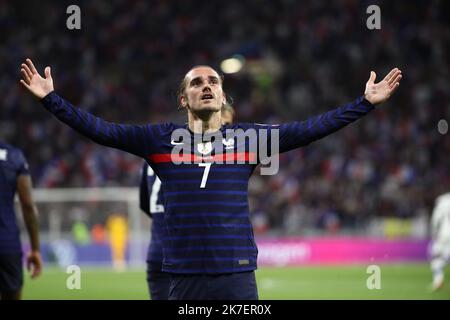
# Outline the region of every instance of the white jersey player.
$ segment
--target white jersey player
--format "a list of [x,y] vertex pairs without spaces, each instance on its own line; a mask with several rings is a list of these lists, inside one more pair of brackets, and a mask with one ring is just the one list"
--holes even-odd
[[431,267],[433,274],[433,290],[437,290],[443,287],[444,281],[444,268],[450,259],[450,192],[437,197],[431,220],[431,234],[432,238],[431,257]]

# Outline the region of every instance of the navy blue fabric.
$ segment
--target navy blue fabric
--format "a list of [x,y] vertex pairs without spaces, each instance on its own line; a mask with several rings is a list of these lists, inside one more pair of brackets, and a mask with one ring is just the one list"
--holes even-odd
[[152,300],[168,300],[169,296],[169,292],[171,281],[171,273],[153,271],[149,265],[147,268],[147,280],[150,296]]
[[164,223],[164,208],[162,202],[162,197],[161,182],[152,169],[147,163],[144,163],[141,173],[140,194],[140,206],[143,211],[153,218],[151,229],[151,240],[148,248],[147,259],[148,267],[153,271],[158,272],[162,272],[163,256],[163,248],[161,239],[167,235],[166,229]]
[[163,218],[164,208],[162,204],[162,197],[161,182],[152,169],[147,163],[144,163],[141,172],[140,195],[140,207],[143,212],[153,219],[151,227],[151,239],[148,247],[147,258],[147,281],[150,295],[152,300],[168,300],[170,282],[170,274],[162,272],[163,256],[163,247],[160,239],[166,235]]
[[[255,152],[248,152],[243,156],[250,158],[241,163],[224,164],[212,163],[204,189],[200,186],[206,169],[197,162],[180,164],[172,162],[171,153],[177,142],[172,140],[172,133],[178,129],[188,129],[187,124],[181,125],[170,123],[151,125],[126,125],[110,123],[75,107],[54,92],[42,99],[43,105],[60,120],[97,143],[120,149],[144,158],[162,182],[164,213],[163,225],[167,234],[161,237],[164,255],[162,271],[180,274],[209,274],[242,272],[255,270],[257,266],[257,249],[249,216],[248,199],[248,181],[257,164],[248,160],[252,157],[261,160]],[[258,134],[245,140],[245,150],[254,150],[254,146],[267,145],[277,129],[279,133],[279,152],[285,152],[308,144],[340,129],[364,116],[374,108],[368,101],[361,97],[353,102],[302,122],[294,122],[278,125],[240,123],[221,127],[220,132],[224,138],[227,131],[241,129],[239,135],[245,135],[246,129],[254,129]],[[200,144],[193,145],[199,136],[188,130],[191,140],[191,154],[185,155],[206,163],[213,157],[224,155],[215,143],[207,157],[201,153]],[[237,137],[228,153],[238,158],[241,138]],[[213,134],[201,136],[202,141],[208,141]],[[267,137],[258,135],[265,131],[269,133]],[[270,154],[275,154],[275,150],[269,150]]]
[[6,253],[11,254],[22,253],[19,230],[17,223],[14,205],[14,197],[17,190],[17,178],[21,175],[29,175],[29,168],[22,151],[17,148],[0,141],[0,254]]
[[18,291],[22,288],[23,284],[23,275],[22,258],[22,254],[0,254],[0,293],[14,293]]
[[258,300],[258,296],[256,280],[254,271],[240,272],[241,273],[211,275],[207,274],[201,275],[172,275],[172,279],[170,289],[169,300]]

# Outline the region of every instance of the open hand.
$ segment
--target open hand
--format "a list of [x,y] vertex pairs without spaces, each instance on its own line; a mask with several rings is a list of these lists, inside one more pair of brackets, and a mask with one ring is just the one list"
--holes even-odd
[[394,92],[399,86],[402,78],[401,70],[394,68],[388,74],[381,82],[375,83],[376,75],[375,71],[371,71],[370,78],[366,84],[365,93],[364,92],[365,99],[375,105],[381,103],[385,102]]
[[34,65],[30,59],[26,59],[25,63],[21,63],[21,70],[22,78],[20,82],[24,87],[36,97],[40,99],[44,98],[46,95],[54,90],[50,67],[45,67],[45,78],[42,77],[37,71]]

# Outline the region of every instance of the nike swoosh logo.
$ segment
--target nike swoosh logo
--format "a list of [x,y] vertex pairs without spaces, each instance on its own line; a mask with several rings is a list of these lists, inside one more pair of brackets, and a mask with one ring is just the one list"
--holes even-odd
[[173,140],[171,140],[171,144],[174,145],[181,145],[185,143],[183,142],[176,142]]

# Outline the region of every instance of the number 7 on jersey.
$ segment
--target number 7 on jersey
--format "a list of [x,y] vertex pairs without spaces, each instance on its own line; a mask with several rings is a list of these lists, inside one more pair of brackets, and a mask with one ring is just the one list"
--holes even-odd
[[202,179],[201,183],[200,188],[205,188],[209,173],[210,169],[212,163],[198,163],[199,167],[205,167],[205,168]]

